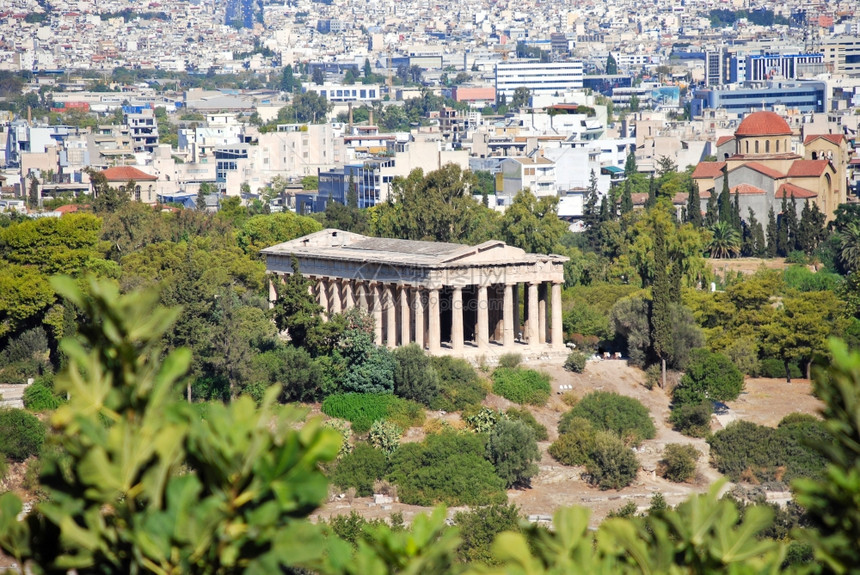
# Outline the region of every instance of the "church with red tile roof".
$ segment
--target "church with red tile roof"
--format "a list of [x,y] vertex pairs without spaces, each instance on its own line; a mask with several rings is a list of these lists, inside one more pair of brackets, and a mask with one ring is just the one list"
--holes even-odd
[[747,115],[740,123],[733,136],[720,137],[717,143],[718,161],[698,163],[691,176],[699,187],[703,211],[711,193],[722,193],[724,178],[728,178],[728,186],[732,195],[737,193],[742,215],[745,219],[750,208],[760,222],[766,221],[770,207],[779,215],[783,198],[793,199],[798,215],[807,201],[815,203],[829,220],[833,218],[836,207],[847,200],[847,168],[849,153],[847,142],[841,134],[807,135],[802,142],[795,135],[788,123],[778,114],[768,111],[759,111]]

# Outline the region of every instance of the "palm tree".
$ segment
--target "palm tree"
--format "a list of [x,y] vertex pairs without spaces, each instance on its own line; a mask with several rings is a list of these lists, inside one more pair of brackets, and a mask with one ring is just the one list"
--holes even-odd
[[860,224],[854,222],[850,222],[838,233],[840,244],[840,251],[839,255],[843,264],[848,270],[852,272],[860,269]]
[[710,256],[713,258],[728,258],[735,257],[740,253],[741,243],[740,234],[727,222],[716,222],[711,228],[713,236],[709,246]]

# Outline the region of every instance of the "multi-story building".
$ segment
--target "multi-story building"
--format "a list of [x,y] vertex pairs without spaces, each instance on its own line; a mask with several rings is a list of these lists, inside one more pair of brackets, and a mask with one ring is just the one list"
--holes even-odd
[[336,103],[361,102],[372,102],[380,100],[382,97],[379,85],[362,85],[322,84],[324,85],[306,85],[302,88],[307,92],[314,92],[321,96],[325,97],[329,102]]
[[825,112],[827,90],[826,83],[814,81],[800,82],[768,82],[751,86],[730,85],[722,89],[697,90],[691,103],[691,112],[693,116],[700,116],[703,110],[720,108],[734,114],[743,114],[759,110],[773,110],[775,106],[783,106],[788,109],[804,112]]
[[778,78],[791,80],[798,79],[806,74],[824,71],[824,58],[822,54],[766,54],[764,55],[754,55],[746,56],[745,75],[743,81],[764,81]]
[[131,135],[133,148],[135,152],[152,152],[158,143],[159,135],[158,128],[153,109],[147,106],[123,106],[124,122],[128,127]]
[[835,74],[843,74],[851,76],[860,76],[860,36],[836,36],[823,41],[821,47],[824,58],[824,62],[828,70]]
[[510,99],[518,87],[527,87],[531,94],[552,94],[574,89],[581,89],[583,85],[583,63],[579,61],[547,63],[533,62],[505,62],[496,64],[495,79],[495,84],[497,96],[503,94]]

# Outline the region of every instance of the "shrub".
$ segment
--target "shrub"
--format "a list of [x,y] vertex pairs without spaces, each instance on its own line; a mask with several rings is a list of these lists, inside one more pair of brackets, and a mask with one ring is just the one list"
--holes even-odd
[[502,532],[519,532],[521,519],[518,508],[513,504],[495,504],[458,512],[454,516],[454,522],[459,528],[462,542],[457,552],[460,559],[464,562],[479,562],[491,565],[497,562],[491,552],[491,547],[497,535]]
[[561,399],[563,403],[569,407],[573,407],[579,402],[579,398],[574,391],[566,391],[561,395]]
[[410,344],[396,349],[393,353],[394,359],[396,363],[394,371],[394,393],[401,397],[415,401],[428,406],[432,404],[439,392],[439,377],[432,365],[429,358],[420,347],[414,344]]
[[710,426],[712,410],[712,403],[707,400],[697,404],[685,404],[673,407],[670,417],[670,421],[673,425],[673,429],[689,437],[706,437],[710,432]]
[[529,369],[497,368],[492,375],[494,384],[493,389],[495,393],[504,397],[509,400],[519,404],[545,405],[551,392],[550,379],[548,375]]
[[493,429],[503,416],[499,411],[484,407],[476,413],[464,418],[465,423],[472,429],[479,433],[488,433]]
[[712,352],[702,347],[691,352],[686,371],[679,385],[673,392],[673,402],[677,405],[693,403],[699,404],[706,399],[721,401],[729,401],[737,398],[743,388],[743,376],[727,356]]
[[332,482],[342,489],[355,488],[358,496],[372,496],[374,482],[385,476],[388,468],[388,460],[384,452],[374,448],[366,443],[358,443],[352,452],[344,456],[337,465],[332,476]]
[[442,410],[451,412],[460,411],[471,406],[477,406],[486,398],[487,392],[473,367],[466,360],[445,356],[431,357],[431,365],[436,371],[439,378],[439,393],[431,404],[431,409]]
[[645,378],[644,385],[649,391],[656,387],[660,387],[662,383],[662,368],[660,364],[650,364],[645,370]]
[[594,445],[586,465],[590,477],[589,482],[603,490],[612,489],[620,489],[631,484],[635,478],[638,468],[638,462],[633,452],[617,437],[611,433],[599,432],[594,437]]
[[522,356],[518,353],[505,353],[500,356],[498,362],[498,367],[511,369],[519,367],[522,361]]
[[562,464],[572,466],[587,464],[591,453],[594,447],[595,430],[589,421],[578,416],[567,421],[564,432],[560,434],[558,439],[550,445],[549,450],[550,455]]
[[525,424],[531,428],[537,441],[544,441],[548,440],[548,431],[546,427],[538,422],[532,413],[528,409],[523,407],[524,408],[510,408],[505,412],[508,419],[515,421],[519,421]]
[[780,421],[777,427],[780,428],[790,425],[799,424],[820,424],[821,420],[813,415],[801,413],[798,412],[787,415]]
[[794,250],[787,255],[785,259],[786,263],[796,264],[800,264],[804,265],[808,263],[809,257],[802,251],[798,250]]
[[577,373],[582,373],[585,369],[588,356],[587,354],[581,351],[574,350],[569,353],[564,364],[564,369]]
[[569,421],[578,417],[588,420],[596,430],[611,432],[626,442],[637,444],[643,440],[655,437],[656,429],[647,409],[636,399],[610,392],[597,391],[585,395],[574,408],[562,416],[559,426],[559,433],[564,433]]
[[352,510],[349,515],[338,515],[331,518],[328,523],[331,529],[336,535],[354,546],[356,546],[364,534],[366,526],[380,526],[385,524],[384,520],[380,519],[367,520],[354,510]]
[[313,360],[311,356],[304,348],[300,348],[289,345],[281,345],[276,348],[253,356],[251,360],[252,380],[256,383],[261,383],[263,390],[274,384],[281,384],[282,388],[281,397],[281,402],[312,402],[321,398],[324,375],[322,366]]
[[392,456],[389,480],[397,484],[401,502],[417,505],[433,505],[441,503],[454,506],[465,505],[485,505],[506,502],[505,482],[496,475],[493,465],[486,459],[486,434],[447,432],[428,436],[424,442],[402,444]]
[[0,414],[0,452],[10,459],[17,461],[22,461],[33,455],[38,455],[44,442],[46,433],[45,426],[35,416],[20,409],[1,409]]
[[30,411],[37,412],[47,411],[56,409],[64,402],[64,398],[55,395],[53,388],[51,377],[43,377],[38,379],[24,391],[23,398],[23,402],[26,409]]
[[487,445],[487,456],[496,469],[496,473],[505,483],[508,488],[518,485],[528,485],[531,478],[539,472],[536,463],[540,458],[540,453],[532,429],[523,422],[503,419],[498,422],[490,433]]
[[322,406],[322,412],[329,416],[351,421],[353,432],[362,433],[369,431],[374,421],[387,419],[404,428],[422,424],[424,413],[422,407],[414,402],[402,399],[390,394],[369,394],[348,393],[331,395],[324,400]]
[[674,482],[686,482],[694,476],[696,469],[696,462],[701,454],[696,448],[691,445],[675,444],[667,444],[664,450],[661,462],[662,471],[661,475],[667,479]]
[[752,377],[756,377],[760,371],[760,363],[758,358],[759,346],[755,339],[751,337],[741,337],[736,339],[724,350],[725,354],[734,364],[741,373]]
[[396,425],[387,421],[377,420],[371,426],[368,439],[370,444],[390,456],[398,447],[402,433],[402,429]]
[[[759,373],[760,377],[768,378],[781,379],[786,378],[786,369],[785,364],[781,359],[768,358],[761,360]],[[789,362],[789,371],[792,379],[799,379],[803,377],[800,369],[796,362]]]

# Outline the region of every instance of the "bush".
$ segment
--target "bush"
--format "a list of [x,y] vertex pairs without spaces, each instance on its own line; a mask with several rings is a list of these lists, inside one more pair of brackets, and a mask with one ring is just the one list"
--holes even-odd
[[22,461],[31,456],[38,455],[44,442],[46,433],[45,426],[35,416],[20,409],[1,409],[0,414],[0,453],[15,461]]
[[594,445],[586,465],[590,477],[589,482],[603,490],[612,489],[620,489],[631,484],[635,478],[638,468],[638,462],[633,452],[617,437],[611,433],[599,432],[594,437]]
[[568,354],[567,358],[564,364],[564,369],[577,373],[582,373],[585,369],[588,358],[587,354],[581,351],[574,350]]
[[[765,378],[786,379],[786,371],[785,364],[781,359],[768,358],[761,360],[760,365],[759,376]],[[798,379],[802,378],[802,373],[796,362],[789,362],[789,371],[792,379]]]
[[701,454],[696,448],[691,445],[675,444],[667,444],[664,450],[661,462],[661,475],[667,479],[674,482],[686,482],[694,476],[696,469],[696,462]]
[[329,416],[351,421],[353,432],[362,433],[369,431],[374,421],[387,419],[403,428],[423,424],[424,409],[418,404],[395,396],[391,394],[373,394],[348,393],[331,395],[324,400],[322,406],[322,412]]
[[698,404],[707,399],[719,401],[729,401],[737,398],[743,388],[743,376],[729,358],[722,354],[712,352],[702,347],[691,352],[686,371],[679,385],[673,392],[673,404],[678,405],[693,403]]
[[488,433],[493,429],[503,416],[499,411],[484,407],[479,411],[472,415],[464,417],[464,421],[470,428],[479,433]]
[[522,361],[522,356],[518,353],[505,353],[500,356],[498,362],[498,367],[511,369],[519,367]]
[[589,421],[580,417],[569,419],[564,432],[560,434],[558,439],[550,445],[548,452],[551,456],[564,465],[574,466],[587,464],[591,453],[594,447],[595,430]]
[[322,366],[313,360],[310,354],[303,348],[299,348],[289,345],[280,345],[274,349],[255,355],[251,358],[252,382],[264,384],[260,387],[264,389],[274,384],[280,384],[282,388],[280,401],[285,402],[312,402],[321,399],[324,375]]
[[519,532],[521,519],[518,508],[513,504],[497,504],[489,506],[478,507],[468,511],[457,512],[454,516],[454,522],[459,528],[462,542],[457,552],[461,562],[479,562],[490,565],[495,564],[496,561],[491,551],[491,547],[497,535],[502,532]]
[[533,415],[528,409],[523,407],[524,408],[509,408],[505,413],[508,418],[513,421],[519,421],[530,427],[534,433],[536,441],[544,441],[548,440],[548,431],[546,427],[538,422]]
[[51,377],[42,377],[37,380],[24,391],[23,398],[23,402],[26,409],[34,412],[38,412],[54,410],[64,403],[64,398],[55,395],[53,388]]
[[723,430],[717,432],[709,439],[713,464],[718,470],[734,481],[748,480],[789,482],[798,477],[817,478],[823,474],[825,461],[821,454],[807,445],[812,444],[826,444],[830,439],[821,421],[810,421],[804,418],[793,418],[776,429],[741,421],[733,422]]
[[674,407],[671,412],[670,421],[673,425],[673,429],[689,437],[706,437],[710,432],[710,426],[712,411],[712,403],[707,400],[697,404],[685,404]]
[[486,458],[486,434],[447,432],[428,436],[424,443],[407,443],[400,446],[391,459],[390,481],[397,484],[399,498],[403,503],[428,506],[442,503],[453,506],[466,505],[486,505],[506,502],[505,483],[495,472],[493,465]]
[[439,393],[431,404],[431,408],[450,412],[461,411],[472,406],[478,406],[486,398],[487,392],[473,367],[466,360],[445,356],[431,357],[431,365],[436,371],[439,378]]
[[650,364],[645,370],[645,379],[644,386],[650,391],[656,387],[661,387],[662,381],[662,368],[660,364]]
[[559,425],[559,433],[564,433],[570,420],[581,417],[589,421],[596,430],[611,432],[626,442],[636,445],[645,439],[650,439],[656,436],[656,429],[647,409],[636,399],[609,392],[596,391],[585,395],[575,407],[562,416]]
[[374,483],[385,476],[388,468],[388,460],[384,452],[374,448],[366,443],[358,443],[352,452],[344,456],[337,465],[332,476],[332,482],[342,489],[355,488],[358,496],[372,496]]
[[758,343],[751,337],[741,337],[736,339],[724,350],[725,354],[734,364],[741,373],[755,378],[760,373],[760,363],[758,358],[759,348]]
[[439,392],[439,376],[433,368],[429,358],[420,347],[414,344],[398,347],[393,353],[394,359],[396,363],[394,371],[394,393],[398,396],[418,402],[427,406],[431,406]]
[[550,379],[548,375],[529,369],[497,368],[493,373],[493,389],[495,393],[504,397],[509,400],[519,404],[544,405],[547,401],[551,392]]
[[503,419],[498,422],[490,433],[487,445],[487,456],[496,469],[496,473],[505,483],[508,488],[518,485],[528,486],[531,478],[539,472],[536,463],[540,458],[540,453],[532,429],[523,422]]
[[569,407],[573,407],[579,402],[579,398],[574,391],[566,391],[561,395],[561,399],[563,403]]
[[402,429],[396,425],[387,421],[377,420],[371,425],[368,440],[371,445],[389,455],[395,451],[399,445],[400,439],[402,435]]

